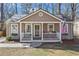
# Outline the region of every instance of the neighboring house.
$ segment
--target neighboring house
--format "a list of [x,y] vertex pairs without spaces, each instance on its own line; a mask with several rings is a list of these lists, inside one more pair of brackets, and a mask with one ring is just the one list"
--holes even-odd
[[2,21],[1,16],[1,11],[0,13],[0,31],[4,31],[5,30],[4,19]]
[[0,21],[0,31],[4,31],[5,29],[4,21]]
[[77,15],[74,22],[74,37],[78,39],[79,39],[79,17]]
[[73,32],[72,27],[73,29],[73,25],[72,21],[63,20],[63,18],[59,17],[57,17],[41,9],[40,9],[36,11],[35,11],[28,15],[25,15],[21,17],[22,16],[18,17],[15,17],[10,19],[6,21],[6,34],[8,37],[12,37],[12,39],[20,40],[20,42],[62,42],[62,39],[66,39],[69,40],[73,39],[73,33],[72,35]]

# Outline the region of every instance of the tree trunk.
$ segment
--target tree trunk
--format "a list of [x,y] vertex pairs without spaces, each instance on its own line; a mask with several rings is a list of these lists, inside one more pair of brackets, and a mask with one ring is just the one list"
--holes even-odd
[[[73,3],[71,5],[71,20],[74,21],[75,21],[76,13],[76,5],[77,4]],[[72,24],[72,28],[73,30],[72,35],[73,33],[73,39],[75,39],[74,34],[75,34],[74,31],[74,24]]]
[[61,13],[61,3],[58,3],[58,5],[57,14],[60,15]]
[[0,26],[1,27],[0,30],[3,30],[3,24],[4,14],[3,10],[4,6],[3,8],[3,3],[1,3],[1,15]]
[[15,3],[15,6],[16,14],[18,14],[17,9],[17,3]]
[[38,8],[41,9],[42,9],[42,3],[39,3]]
[[76,5],[77,4],[73,3],[71,5],[71,12],[72,10],[71,15],[71,20],[74,21],[75,19],[76,13],[75,15],[76,9]]

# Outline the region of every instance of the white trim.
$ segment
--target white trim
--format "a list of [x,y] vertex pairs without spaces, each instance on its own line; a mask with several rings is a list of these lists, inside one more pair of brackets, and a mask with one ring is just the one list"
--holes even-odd
[[37,22],[39,21],[28,21],[26,22],[19,22],[22,23],[60,23],[62,22],[57,22],[45,21],[46,22],[41,21]]
[[53,30],[52,28],[53,32],[55,30],[54,28],[54,26],[55,28],[54,23],[48,23],[48,24],[47,28],[49,32],[49,26],[52,25],[53,25]]
[[52,17],[53,17],[62,22],[64,22],[62,20],[55,16],[50,14],[51,13],[49,13],[45,11],[40,9],[41,10],[35,11],[36,12],[29,14],[31,15],[26,16],[18,21],[16,22],[19,22],[25,19],[26,18],[27,18],[41,11],[51,16]]
[[25,26],[25,33],[30,33],[32,32],[27,32],[27,30],[26,30],[28,25],[32,26],[30,25],[32,24],[26,23]]
[[[20,42],[63,42],[61,41],[61,35],[60,36],[59,40],[43,40],[43,23],[42,23],[42,40],[33,40],[33,36],[31,36],[31,40],[27,40],[25,41],[25,40],[24,41],[22,40],[22,33],[21,30],[22,30],[22,23],[20,23]],[[33,30],[32,30],[32,23],[31,23],[31,34],[34,34],[32,33]],[[38,25],[40,26],[41,25],[41,23],[40,24],[37,24]],[[61,31],[60,31],[60,34],[61,34]],[[36,25],[36,23],[34,25]],[[51,34],[50,32],[49,34]],[[61,23],[60,24],[61,24]],[[61,30],[61,29],[60,29]],[[56,33],[55,33],[56,34]]]
[[42,25],[42,41],[43,39],[43,23],[41,23]]
[[[9,36],[11,36],[11,26],[8,28],[9,32]],[[8,23],[8,25],[9,25],[9,24]]]
[[67,32],[64,33],[68,33],[68,24],[66,24],[67,28]]
[[41,31],[40,27],[41,28],[40,24],[34,24],[34,38],[35,36],[35,25],[39,25],[39,36],[40,34],[40,29]]
[[23,42],[62,42],[59,40],[27,40],[25,41],[20,41]]
[[61,33],[61,22],[60,24],[60,40],[62,44]]
[[33,33],[32,30],[33,32],[32,24],[31,22],[31,40],[33,40]]
[[20,23],[20,42],[22,42],[22,31],[21,33],[22,29],[21,31],[22,26],[22,23]]
[[18,24],[11,24],[11,35],[13,33],[13,29],[12,26],[15,25],[17,26],[16,30],[17,28],[16,34],[18,34]]
[[56,33],[43,33],[46,34],[58,34]]

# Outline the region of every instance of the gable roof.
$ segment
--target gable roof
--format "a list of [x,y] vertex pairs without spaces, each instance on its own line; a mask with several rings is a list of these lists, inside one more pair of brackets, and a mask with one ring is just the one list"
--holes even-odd
[[22,14],[18,15],[20,14],[16,14],[12,16],[12,17],[5,21],[5,23],[12,22],[16,22],[22,18],[22,17],[26,16],[26,14]]
[[15,21],[15,23],[19,22],[24,19],[29,17],[41,11],[43,12],[56,19],[59,21],[63,22],[64,21],[61,17],[55,16],[45,10],[40,9],[38,10],[37,10],[33,12],[32,12],[29,14],[19,14],[21,15],[17,14],[13,15],[12,17],[5,21],[5,23],[9,23],[10,22],[14,23]]
[[59,21],[63,22],[63,20],[47,12],[44,10],[41,9],[37,10],[26,16],[25,16],[16,22],[18,22],[22,21],[22,20],[27,18],[41,11],[43,12],[56,19]]

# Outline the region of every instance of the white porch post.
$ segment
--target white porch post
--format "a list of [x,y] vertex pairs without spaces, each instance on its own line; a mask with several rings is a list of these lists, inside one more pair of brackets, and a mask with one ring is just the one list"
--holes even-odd
[[62,44],[61,32],[61,22],[60,25],[60,41]]
[[43,22],[42,24],[42,41],[43,39]]
[[31,40],[33,40],[33,36],[32,31],[33,31],[32,22],[31,25]]
[[21,30],[22,25],[21,24],[23,23],[20,23],[20,42],[22,42],[22,32],[21,34],[22,28]]

